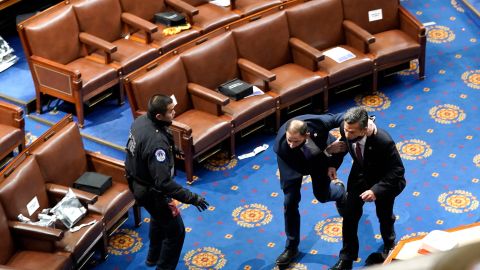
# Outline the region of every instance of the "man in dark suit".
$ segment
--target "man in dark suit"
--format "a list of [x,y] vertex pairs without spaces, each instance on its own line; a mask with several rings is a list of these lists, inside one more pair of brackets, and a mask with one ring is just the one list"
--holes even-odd
[[359,221],[363,212],[363,206],[365,202],[375,202],[376,208],[376,213],[380,223],[380,229],[384,245],[383,253],[387,254],[395,246],[395,238],[393,209],[395,197],[399,195],[406,185],[404,174],[405,170],[394,141],[385,130],[379,129],[374,134],[367,136],[368,114],[363,107],[355,107],[348,110],[344,115],[344,122],[340,129],[342,140],[347,142],[348,150],[354,161],[348,178],[347,191],[347,198],[344,212],[342,233],[343,237],[343,246],[340,252],[339,260],[330,270],[343,270],[352,269],[353,261],[358,258],[359,244],[357,233]]
[[284,211],[285,231],[287,236],[286,247],[282,254],[276,260],[277,265],[288,265],[298,254],[298,247],[300,240],[300,217],[298,208],[301,197],[301,192],[302,179],[304,175],[310,175],[312,180],[313,192],[316,198],[321,202],[336,201],[338,209],[345,200],[345,190],[343,183],[330,181],[336,178],[336,170],[340,165],[343,159],[343,155],[334,157],[332,154],[346,151],[346,146],[344,142],[335,141],[334,137],[330,135],[332,143],[328,145],[329,133],[331,129],[339,127],[343,120],[343,114],[326,114],[324,115],[303,115],[290,120],[279,129],[273,149],[276,153],[280,176],[281,187],[284,193]]

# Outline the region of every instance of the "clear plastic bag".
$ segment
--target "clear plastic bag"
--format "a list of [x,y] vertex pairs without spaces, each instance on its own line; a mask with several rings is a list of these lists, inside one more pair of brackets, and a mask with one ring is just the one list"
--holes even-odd
[[53,213],[67,228],[71,228],[80,220],[85,216],[87,211],[85,207],[81,203],[75,195],[73,191],[69,189],[64,198],[55,206],[50,210],[50,213]]

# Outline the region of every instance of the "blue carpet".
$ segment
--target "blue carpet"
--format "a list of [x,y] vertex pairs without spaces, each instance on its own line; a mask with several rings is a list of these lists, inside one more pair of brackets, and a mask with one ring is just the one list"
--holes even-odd
[[33,81],[27,61],[18,35],[14,35],[12,36],[2,36],[14,50],[14,54],[19,58],[18,62],[6,70],[0,73],[0,96],[9,98],[19,104],[26,104],[35,99],[35,90]]
[[[401,3],[423,23],[435,22],[428,27],[427,61],[426,80],[417,80],[417,62],[412,62],[411,69],[394,76],[380,85],[380,94],[373,96],[355,96],[337,101],[330,108],[332,112],[340,112],[353,105],[365,105],[377,118],[377,125],[389,131],[396,142],[406,167],[407,186],[395,204],[397,240],[406,239],[427,233],[435,229],[445,229],[479,221],[480,126],[478,101],[480,97],[480,23],[467,15],[460,1],[421,0],[408,0]],[[284,249],[285,237],[283,226],[283,195],[280,189],[275,156],[272,150],[274,134],[262,133],[244,140],[237,150],[238,155],[251,151],[254,147],[266,143],[271,147],[256,157],[244,160],[228,160],[220,154],[198,166],[194,172],[198,179],[189,189],[204,195],[212,206],[202,214],[189,205],[179,204],[188,231],[178,269],[274,269],[274,260]],[[336,262],[341,245],[341,219],[337,214],[333,203],[320,204],[313,198],[310,181],[307,176],[304,181],[301,206],[302,226],[301,255],[290,269],[327,269]],[[110,238],[109,257],[105,262],[94,260],[88,265],[90,269],[143,269],[148,245],[148,214],[143,211],[144,223],[139,229],[134,228],[132,217]],[[123,147],[132,120],[128,105],[117,106],[114,101],[109,101],[87,113],[84,132]],[[354,264],[355,268],[362,267],[368,255],[380,249],[382,245],[377,218],[372,204],[366,204],[359,231],[361,245],[359,262]],[[40,115],[44,120],[55,121],[66,113],[73,111],[67,104],[58,104],[57,114],[47,113]],[[27,117],[27,131],[39,135],[46,128]],[[339,171],[340,179],[346,180],[352,161],[348,155]],[[185,184],[185,174],[180,170],[176,181]],[[85,140],[87,148],[94,150],[100,146]],[[121,159],[124,153],[117,151],[109,154]]]

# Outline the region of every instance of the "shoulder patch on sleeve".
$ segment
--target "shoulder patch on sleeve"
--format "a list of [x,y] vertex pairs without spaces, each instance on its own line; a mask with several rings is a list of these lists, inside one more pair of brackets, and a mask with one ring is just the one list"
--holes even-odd
[[162,162],[164,162],[166,159],[166,153],[163,149],[159,149],[157,150],[156,150],[155,154],[157,161]]

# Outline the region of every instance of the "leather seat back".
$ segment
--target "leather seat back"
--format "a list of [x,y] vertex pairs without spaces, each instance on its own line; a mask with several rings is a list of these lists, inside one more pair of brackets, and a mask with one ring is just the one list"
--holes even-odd
[[161,12],[166,10],[166,6],[164,0],[145,0],[141,1],[137,0],[120,0],[122,7],[123,11],[131,13],[139,17],[147,20],[152,21],[155,13]]
[[[399,24],[398,9],[400,4],[398,0],[343,0],[344,14],[345,19],[352,21],[372,34],[375,34],[389,30],[399,28]],[[370,21],[369,12],[380,10],[382,19],[378,20]]]
[[72,186],[74,181],[80,177],[83,173],[87,171],[87,163],[85,150],[79,130],[74,122],[71,122],[46,141],[41,144],[37,149],[33,149],[32,152],[35,156],[40,167],[46,182],[51,182],[65,186],[70,187]]
[[211,89],[215,89],[221,84],[227,81],[238,77],[237,58],[237,53],[235,43],[231,33],[227,33],[225,34],[191,49],[188,51],[183,53],[181,57],[186,71],[189,82],[193,82]]
[[[39,212],[44,209],[50,207],[44,180],[41,170],[34,156],[29,156],[26,160],[7,177],[0,185],[0,202],[5,208],[5,213],[8,220],[17,220],[18,215],[21,214],[30,219],[36,221]],[[35,200],[38,201],[38,208],[30,215],[27,209],[27,205]]]
[[290,37],[287,18],[284,11],[276,14],[263,18],[245,25],[233,30],[236,45],[237,45],[239,57],[247,59],[265,68],[270,70],[291,62],[291,56],[289,48],[289,37]]
[[80,26],[81,31],[89,33],[107,41],[112,42],[118,39],[122,36],[121,8],[119,0],[97,0],[93,1],[87,0],[81,0],[73,3],[74,7]]
[[13,240],[11,236],[10,231],[8,224],[8,220],[1,204],[0,205],[0,238],[2,239],[0,242],[0,265],[5,265],[15,252],[15,248]]
[[139,109],[147,112],[149,98],[156,94],[174,95],[178,103],[175,107],[176,114],[177,116],[192,108],[191,100],[187,91],[187,86],[188,80],[182,62],[178,57],[174,57],[174,58],[164,63],[162,63],[157,67],[131,82],[131,86]]
[[344,43],[343,26],[343,13],[341,0],[324,0],[322,1],[311,1],[291,8],[286,11],[290,32],[292,37],[296,37],[319,50],[330,48]]
[[72,5],[66,5],[64,6],[56,6],[52,12],[43,14],[28,22],[25,26],[25,31],[27,38],[28,45],[32,55],[36,55],[62,64],[66,64],[82,56],[82,46],[79,40],[79,27]]
[[208,4],[210,2],[207,0],[183,0],[183,2],[185,2],[193,6],[199,6],[204,4]]

